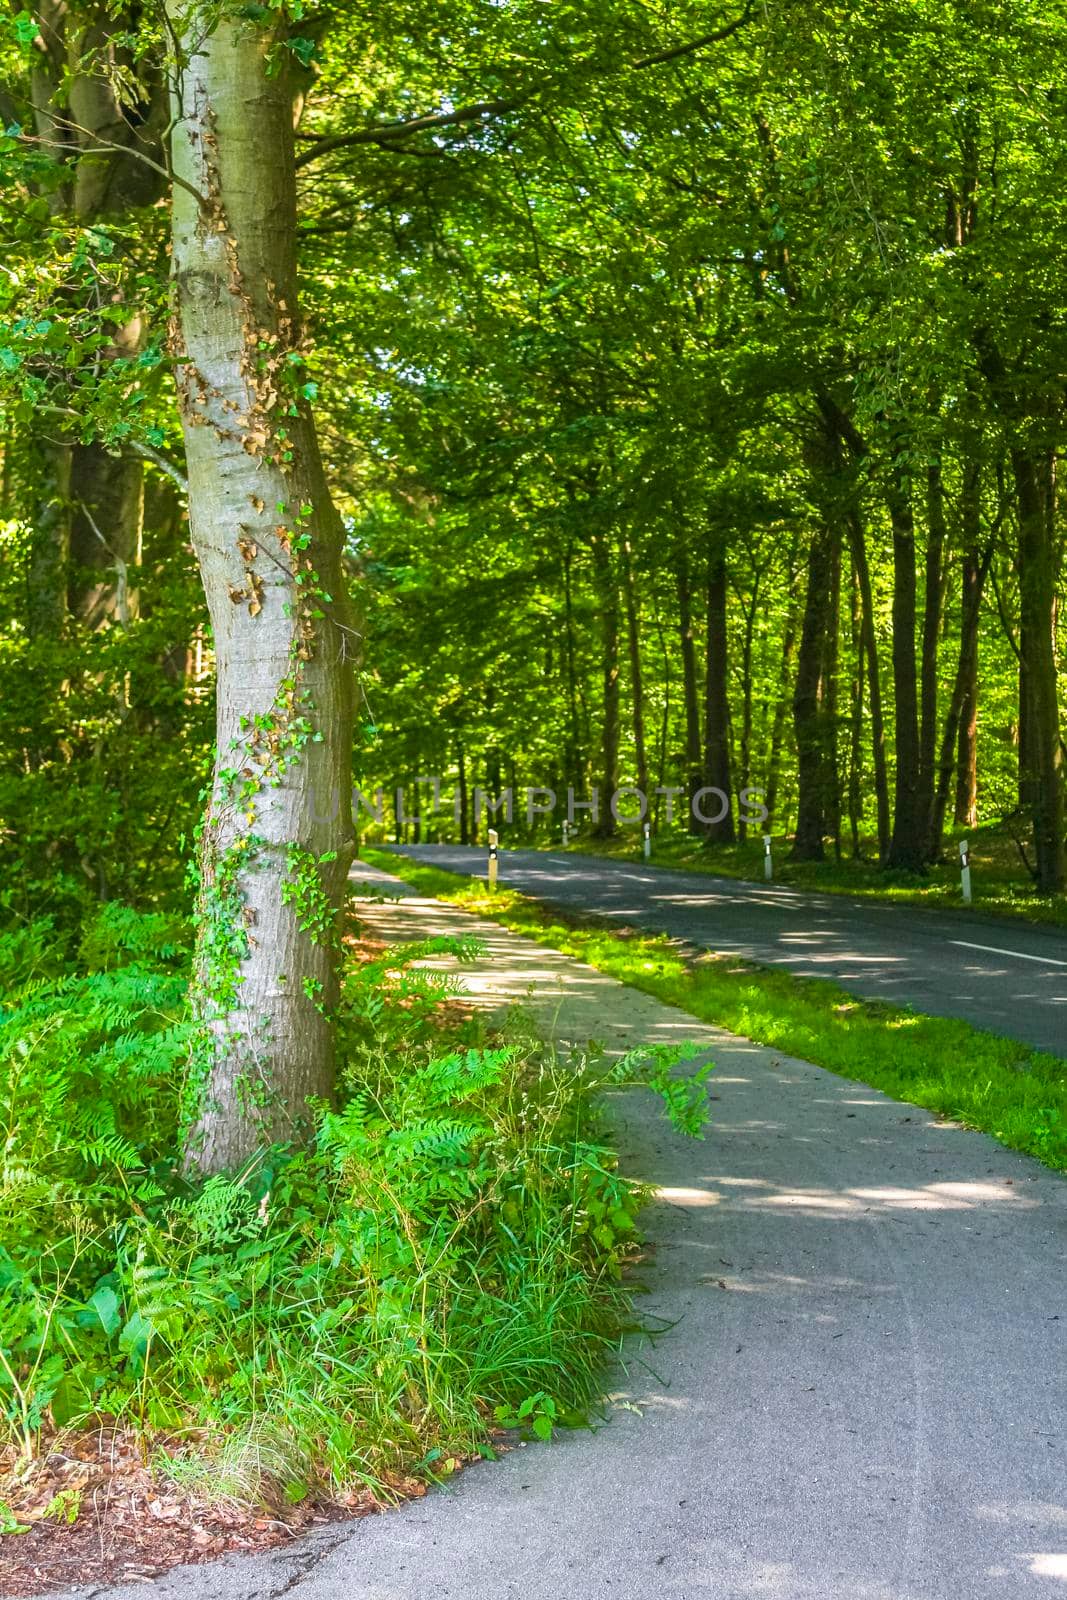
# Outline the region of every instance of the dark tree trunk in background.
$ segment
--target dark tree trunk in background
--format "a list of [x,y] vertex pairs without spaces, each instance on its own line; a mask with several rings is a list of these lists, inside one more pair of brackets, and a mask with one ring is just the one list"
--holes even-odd
[[888,857],[890,845],[890,805],[880,671],[874,615],[873,591],[867,554],[864,526],[857,509],[853,506],[848,513],[849,542],[860,596],[862,646],[866,664],[871,733],[872,759],[874,773],[879,860],[884,863]]
[[127,457],[110,456],[99,446],[76,445],[73,450],[71,469],[70,555],[68,596],[70,611],[94,628],[111,621],[126,625],[138,610],[137,576],[141,561],[144,489],[142,463]]
[[[745,792],[751,785],[751,756],[753,713],[753,694],[752,669],[754,633],[759,593],[759,579],[757,575],[753,585],[753,591],[747,605],[741,601],[744,618],[741,667],[743,688],[742,709],[742,723],[739,751],[738,793]],[[746,842],[748,827],[745,811],[739,808],[738,823],[738,840]]]
[[798,613],[790,606],[783,639],[779,690],[773,712],[764,800],[768,813],[767,828],[771,829],[779,823],[777,813],[781,773],[782,754],[790,701],[789,684],[796,645]]
[[568,735],[565,756],[565,774],[567,785],[573,789],[576,797],[584,794],[585,780],[585,763],[580,712],[574,621],[571,564],[573,552],[568,544],[563,563],[565,622],[565,645],[563,654],[566,676],[566,698],[568,721]]
[[809,549],[807,586],[793,698],[793,716],[797,755],[798,787],[798,814],[791,857],[798,861],[823,861],[827,827],[828,783],[828,754],[823,698],[823,674],[826,658],[826,635],[833,623],[831,612],[835,535],[825,522],[813,531]]
[[1050,507],[1053,485],[1051,462],[1016,449],[1011,453],[1019,516],[1019,548],[1021,685],[1020,728],[1025,730],[1025,742],[1020,738],[1020,776],[1032,821],[1037,889],[1042,893],[1060,892],[1064,885],[1064,813],[1062,749],[1059,719],[1057,669],[1054,638],[1057,566]]
[[471,832],[466,761],[464,748],[462,742],[457,742],[456,749],[458,798],[459,802],[459,828],[461,845],[468,845],[472,843]]
[[[117,218],[133,221],[138,209],[154,204],[163,193],[162,132],[168,115],[166,90],[158,70],[147,60],[135,61],[122,37],[137,26],[136,7],[97,19],[86,7],[81,15],[62,0],[45,0],[34,9],[40,26],[31,81],[37,131],[63,169],[63,181],[49,191],[50,208],[81,225]],[[111,453],[98,441],[80,443],[70,434],[41,443],[49,462],[34,528],[31,558],[32,625],[67,610],[93,627],[109,621],[126,622],[136,611],[143,508],[142,467],[137,459]],[[107,357],[131,357],[143,342],[141,320],[136,318],[116,330]],[[141,93],[136,117],[120,101],[116,85],[122,76]],[[86,70],[85,62],[110,62],[115,71]],[[124,153],[130,148],[150,158],[143,162]]]
[[702,785],[702,754],[699,692],[689,570],[684,554],[680,557],[677,575],[677,585],[685,715],[687,778],[687,827],[690,834],[699,834],[701,827],[693,814],[692,799]]
[[961,527],[964,550],[961,561],[960,631],[956,670],[942,733],[931,821],[929,848],[930,860],[939,859],[954,770],[956,774],[955,819],[962,826],[974,827],[977,821],[977,776],[976,753],[978,674],[978,633],[982,593],[992,551],[992,542],[983,556],[979,552],[981,471],[978,463],[970,459],[964,463],[961,499]]
[[701,809],[706,814],[715,817],[725,804],[725,813],[720,819],[703,825],[708,843],[735,843],[730,746],[730,721],[728,687],[727,576],[725,555],[719,551],[709,558],[707,590],[707,671],[705,714],[705,785],[720,791],[726,800],[710,795]]
[[[978,819],[977,794],[978,668],[978,625],[984,576],[970,553],[964,557],[962,583],[962,613],[965,618],[973,616],[973,624],[968,627],[966,641],[962,640],[958,671],[958,701],[956,711],[956,775],[954,819],[959,826],[976,827]],[[940,806],[940,823],[934,842],[939,848],[947,799],[947,791],[944,804]]]
[[840,615],[841,545],[839,528],[836,520],[831,532],[830,553],[830,588],[827,623],[823,638],[823,654],[820,682],[820,718],[824,751],[825,821],[828,834],[833,838],[836,858],[841,859],[841,808],[838,739],[838,670]]
[[938,722],[938,671],[940,630],[942,621],[943,569],[946,535],[942,470],[939,462],[929,465],[927,473],[927,535],[921,665],[920,738],[920,787],[918,807],[920,817],[925,819],[924,860],[935,859],[940,846],[940,834],[934,842],[934,804]]
[[849,761],[847,795],[851,856],[855,861],[861,857],[861,839],[860,834],[863,806],[862,781],[864,706],[864,648],[862,626],[862,606],[858,575],[853,561],[851,565],[850,595],[851,599],[850,618],[851,671],[849,687]]
[[598,534],[591,539],[595,582],[600,611],[602,695],[602,727],[599,816],[593,830],[594,837],[601,839],[613,837],[618,830],[611,808],[611,800],[618,787],[618,763],[620,736],[619,629],[619,601],[617,585],[609,550],[602,536]]
[[649,796],[649,777],[646,742],[645,717],[639,614],[633,574],[632,552],[628,539],[623,538],[621,555],[624,580],[631,689],[633,708],[636,772],[637,787],[647,800]]
[[916,642],[916,553],[910,485],[895,462],[888,496],[893,539],[893,668],[895,707],[895,798],[892,835],[887,863],[889,867],[918,872],[924,869],[926,827],[922,807]]

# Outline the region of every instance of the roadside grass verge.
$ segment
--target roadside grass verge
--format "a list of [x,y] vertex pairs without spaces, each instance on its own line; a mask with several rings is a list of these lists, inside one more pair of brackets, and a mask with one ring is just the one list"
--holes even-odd
[[1060,1059],[956,1020],[932,1017],[854,997],[830,981],[805,978],[725,957],[697,953],[664,936],[606,925],[592,917],[577,917],[507,889],[490,896],[481,880],[465,878],[386,852],[364,849],[364,859],[430,895],[492,919],[707,1021],[984,1132],[1058,1170],[1067,1170],[1067,1064]]
[[[1067,895],[1038,896],[1023,867],[1015,840],[999,823],[979,829],[957,829],[946,839],[943,857],[922,875],[889,871],[876,864],[877,846],[873,840],[864,841],[868,858],[801,863],[789,861],[790,838],[780,835],[773,838],[774,882],[783,886],[962,914],[1067,927]],[[652,842],[651,866],[762,883],[764,879],[764,847],[757,829],[754,838],[734,845],[710,845],[683,832],[663,833]],[[578,837],[565,850],[616,860],[641,859],[641,838],[632,829],[609,841]],[[962,903],[957,841],[969,840],[974,902],[969,908]],[[553,843],[554,854],[565,848]]]

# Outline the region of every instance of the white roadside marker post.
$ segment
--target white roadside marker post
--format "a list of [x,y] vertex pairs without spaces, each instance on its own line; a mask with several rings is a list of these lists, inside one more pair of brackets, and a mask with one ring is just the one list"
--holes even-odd
[[489,851],[488,858],[488,887],[490,892],[495,892],[497,885],[498,863],[498,832],[493,829],[488,829],[488,838]]
[[651,849],[650,838],[650,824],[646,821],[643,826],[643,856],[646,861],[650,858]]
[[772,836],[764,834],[763,839],[765,848],[764,867],[764,874],[767,881],[773,881],[773,865],[771,849],[772,845]]
[[562,824],[562,839],[563,847],[566,848],[569,843],[569,823],[567,818],[564,818]]
[[961,840],[959,844],[961,871],[961,883],[963,903],[968,905],[972,903],[971,873],[968,840]]

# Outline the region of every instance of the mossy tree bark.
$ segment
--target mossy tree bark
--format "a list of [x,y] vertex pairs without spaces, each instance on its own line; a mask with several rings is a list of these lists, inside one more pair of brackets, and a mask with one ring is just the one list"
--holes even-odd
[[269,1142],[298,1138],[309,1121],[309,1100],[330,1097],[333,1087],[338,923],[352,850],[350,791],[353,643],[342,570],[343,529],[329,494],[304,387],[296,290],[296,211],[291,94],[280,37],[260,22],[224,16],[205,34],[202,8],[172,2],[167,9],[179,50],[173,136],[174,355],[188,463],[190,522],[213,626],[217,671],[217,752],[213,786],[202,835],[196,998],[206,1042],[186,1160],[203,1171],[237,1170]]

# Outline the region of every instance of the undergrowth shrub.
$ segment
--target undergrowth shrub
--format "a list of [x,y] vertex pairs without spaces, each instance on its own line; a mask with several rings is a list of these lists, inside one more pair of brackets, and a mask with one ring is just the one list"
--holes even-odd
[[5,1125],[0,1185],[0,1407],[12,1440],[27,1457],[50,1428],[106,1418],[194,1441],[167,1464],[186,1483],[243,1501],[286,1500],[359,1481],[381,1488],[410,1473],[437,1473],[486,1445],[494,1419],[544,1435],[585,1415],[597,1396],[600,1372],[631,1316],[621,1268],[634,1247],[641,1189],[621,1176],[593,1099],[601,1088],[641,1080],[658,1089],[676,1125],[696,1134],[704,1121],[706,1069],[676,1077],[677,1053],[558,1057],[519,1020],[487,1042],[478,1023],[441,1011],[457,980],[413,965],[429,955],[473,956],[471,943],[437,939],[347,966],[340,1025],[344,1064],[337,1105],[321,1107],[311,1147],[269,1149],[243,1173],[190,1184],[179,1161],[182,1088],[191,1035],[185,1007],[186,939],[173,920],[108,906],[83,934],[78,973],[48,973],[48,929],[32,928],[0,942],[0,1117]]

